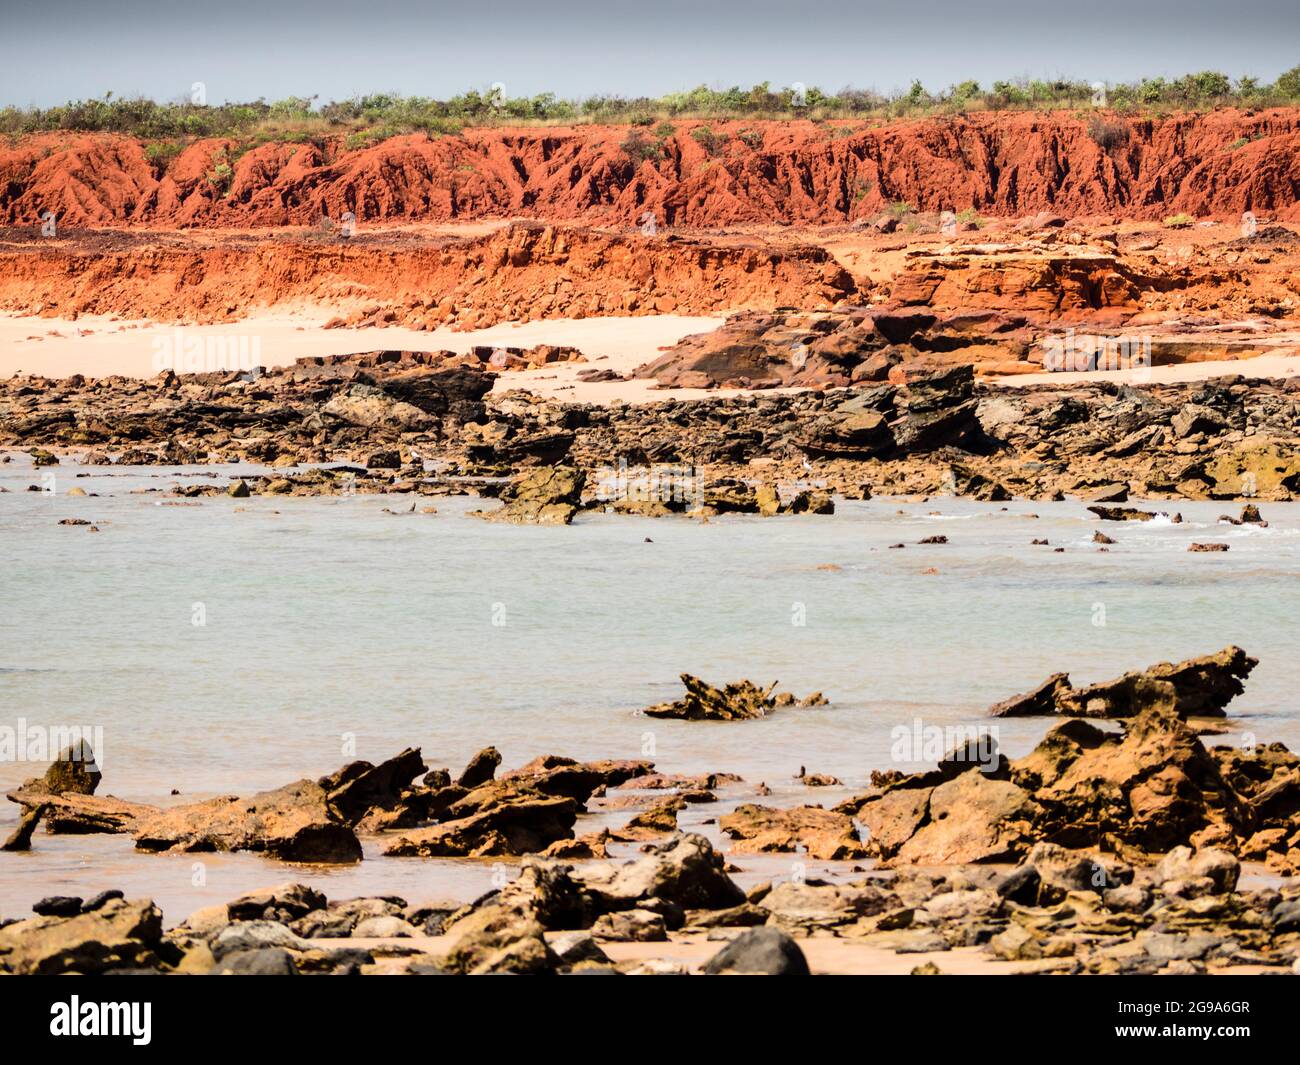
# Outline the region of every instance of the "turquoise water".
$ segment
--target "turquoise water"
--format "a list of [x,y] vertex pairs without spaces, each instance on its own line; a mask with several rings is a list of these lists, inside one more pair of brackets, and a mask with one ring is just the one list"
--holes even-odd
[[[1215,524],[1233,505],[1178,503],[1185,523],[1097,523],[1079,502],[986,504],[959,500],[846,502],[833,517],[725,518],[706,523],[590,515],[563,529],[495,526],[466,515],[484,503],[471,497],[434,500],[439,514],[392,514],[402,497],[204,499],[187,506],[146,491],[234,470],[57,466],[57,494],[25,492],[43,473],[18,454],[0,469],[0,533],[6,561],[0,592],[0,726],[87,724],[103,728],[101,792],[158,803],[264,788],[332,770],[354,756],[379,761],[408,745],[421,746],[430,765],[458,769],[478,748],[494,743],[510,767],[546,752],[582,758],[652,758],[668,772],[732,771],[804,802],[810,793],[790,780],[801,765],[861,786],[872,769],[921,764],[895,760],[894,727],[977,724],[988,705],[1065,669],[1078,684],[1239,643],[1262,661],[1232,711],[1235,726],[1300,747],[1295,617],[1300,603],[1300,505],[1264,503],[1267,529]],[[827,708],[782,711],[766,721],[724,725],[650,720],[635,710],[676,695],[682,670],[719,683],[743,677],[831,699]],[[0,902],[44,894],[39,853],[0,857]],[[122,840],[55,842],[40,834],[37,846],[72,863],[120,848]],[[999,722],[1000,745],[1013,757],[1032,747],[1046,724]],[[44,767],[0,761],[0,786],[11,787]],[[1228,541],[1227,554],[1189,554],[1193,540]],[[1089,541],[1098,527],[1120,542],[1103,554]],[[133,855],[148,871],[172,867],[172,860]],[[101,532],[56,523],[72,516],[96,521]],[[9,831],[18,808],[2,803],[0,830]],[[289,878],[261,867],[254,885]],[[917,547],[918,539],[941,533],[949,544]],[[95,496],[67,497],[73,483]]]

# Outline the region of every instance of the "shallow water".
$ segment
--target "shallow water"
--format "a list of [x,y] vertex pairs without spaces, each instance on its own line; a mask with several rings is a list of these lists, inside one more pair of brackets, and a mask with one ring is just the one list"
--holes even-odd
[[[831,802],[838,793],[810,792],[790,780],[802,765],[861,786],[872,769],[920,767],[931,752],[896,745],[895,727],[978,725],[988,705],[1065,669],[1077,684],[1239,643],[1262,661],[1231,711],[1233,728],[1300,746],[1294,619],[1300,606],[1300,504],[1262,504],[1268,529],[1217,524],[1216,516],[1240,507],[1222,503],[1150,504],[1183,513],[1184,523],[1098,523],[1079,502],[993,504],[959,500],[842,502],[834,517],[726,518],[707,523],[592,515],[565,529],[486,525],[466,514],[484,504],[473,498],[435,499],[438,515],[383,513],[403,506],[400,497],[175,501],[141,491],[236,470],[56,466],[57,494],[24,491],[44,475],[19,454],[0,468],[0,534],[7,562],[0,590],[0,727],[80,725],[102,728],[100,792],[159,804],[257,790],[334,769],[352,757],[378,760],[416,744],[430,765],[458,769],[476,749],[494,743],[510,767],[547,752],[583,758],[653,758],[664,772],[732,771],[800,800]],[[190,908],[298,874],[251,856],[203,856],[210,886],[189,888],[192,861],[133,854],[124,839],[39,836],[30,855],[0,854],[0,913],[14,913],[45,893],[135,884]],[[682,670],[719,682],[746,677],[800,694],[823,690],[829,707],[781,712],[760,723],[710,724],[648,720],[636,709],[678,695]],[[338,888],[472,896],[485,888],[483,864],[379,859],[333,877]],[[999,744],[1013,758],[1034,745],[1046,721],[998,722]],[[0,787],[12,787],[45,767],[0,761]],[[1227,554],[1188,554],[1193,540],[1228,541]],[[69,516],[96,520],[100,533],[56,524]],[[1089,541],[1099,527],[1119,542],[1105,553]],[[16,823],[16,806],[0,808],[0,832]],[[918,547],[917,540],[941,532],[951,543]],[[74,482],[96,496],[67,497]]]

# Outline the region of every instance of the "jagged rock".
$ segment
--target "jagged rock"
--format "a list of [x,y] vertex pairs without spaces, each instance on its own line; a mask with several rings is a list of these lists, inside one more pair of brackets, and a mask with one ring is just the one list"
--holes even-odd
[[865,858],[869,853],[859,840],[851,818],[844,814],[814,806],[804,806],[791,809],[777,809],[749,804],[744,804],[719,819],[719,829],[733,841],[732,853],[760,853],[805,851],[810,858],[822,860],[847,860]]
[[480,421],[485,415],[486,409],[483,399],[491,391],[497,375],[483,370],[463,367],[449,367],[420,370],[388,377],[383,380],[383,390],[404,402],[440,419],[463,423]]
[[47,831],[53,834],[68,833],[129,832],[140,818],[157,812],[157,808],[94,795],[102,777],[90,744],[83,740],[64,749],[42,777],[28,780],[19,788],[7,794],[7,798],[23,807],[26,815],[13,839],[20,841],[24,826],[28,827],[28,843],[36,822],[29,818],[38,808],[42,808]]
[[476,753],[472,758],[456,782],[461,787],[469,789],[475,788],[493,779],[502,759],[500,754],[495,747],[488,747]]
[[1156,512],[1146,511],[1134,508],[1124,507],[1113,507],[1096,505],[1087,508],[1102,521],[1131,521],[1148,522],[1159,516]]
[[664,799],[631,818],[626,824],[612,833],[612,838],[620,841],[629,842],[657,839],[677,831],[677,813],[685,807],[686,803],[683,798],[675,795]]
[[450,819],[436,825],[404,832],[386,846],[383,853],[390,856],[465,857],[503,856],[536,853],[557,840],[571,838],[580,805],[568,797],[549,796],[520,785],[507,791],[494,792],[491,798],[472,802],[475,793],[450,808]]
[[1175,664],[1159,663],[1142,671],[1126,674],[1114,680],[1064,692],[1058,700],[1059,711],[1069,716],[1120,718],[1131,717],[1150,706],[1168,707],[1182,717],[1223,716],[1225,705],[1244,691],[1242,682],[1259,662],[1239,647],[1231,646],[1213,654],[1189,659]]
[[684,909],[727,909],[746,902],[745,894],[726,874],[722,857],[705,838],[696,834],[681,834],[663,843],[654,846],[643,856],[622,866],[608,867],[592,867],[576,870],[574,876],[605,912],[632,908],[647,900],[658,899],[674,903]]
[[0,850],[13,852],[24,851],[30,849],[32,835],[48,807],[44,804],[38,804],[25,809],[18,827],[6,840]]
[[8,798],[23,805],[29,811],[38,805],[45,809],[46,830],[52,834],[132,833],[141,821],[160,812],[158,807],[123,801],[110,796],[100,796],[71,793],[55,796],[28,792],[25,787],[9,794]]
[[504,973],[535,974],[552,972],[560,962],[547,943],[540,924],[509,907],[488,904],[457,920],[444,931],[449,947],[441,963],[449,972],[473,975]]
[[162,914],[150,900],[126,901],[113,898],[97,910],[69,917],[40,916],[0,927],[0,971],[21,974],[56,975],[67,973],[98,973],[117,968],[153,968],[159,963],[157,952],[162,945]]
[[731,683],[722,688],[717,688],[689,674],[683,673],[680,678],[687,690],[686,697],[646,708],[641,712],[651,717],[722,721],[749,720],[765,717],[778,706],[804,706],[824,705],[826,701],[819,693],[799,701],[786,693],[773,697],[776,681],[764,690],[747,680]]
[[1197,838],[1231,839],[1248,824],[1249,815],[1194,732],[1168,709],[1152,708],[1127,721],[1123,738],[1103,733],[1079,721],[1054,728],[1031,755],[1012,764],[1012,778],[1033,789],[1034,800],[1042,810],[1036,830],[1040,839],[1078,847],[1117,842],[1155,853]]
[[151,851],[258,851],[281,860],[336,863],[361,860],[361,846],[352,828],[336,820],[330,808],[327,792],[318,782],[305,780],[243,799],[231,795],[163,810],[139,823],[134,832],[136,849]]
[[475,512],[486,520],[516,524],[569,524],[579,508],[581,494],[585,481],[585,473],[573,467],[559,466],[545,466],[521,474],[503,490],[500,497],[504,504],[500,509],[488,512]]
[[323,910],[327,904],[327,899],[323,894],[308,885],[294,882],[282,884],[265,890],[248,893],[226,904],[227,917],[231,921],[272,921],[287,924],[314,911]]
[[1128,673],[1116,679],[1075,689],[1065,673],[1054,674],[1035,690],[997,704],[988,711],[993,716],[1026,716],[1058,714],[1078,717],[1129,718],[1150,707],[1164,707],[1184,717],[1222,717],[1227,704],[1245,690],[1242,683],[1258,662],[1239,647],[1231,646],[1213,654],[1185,660],[1176,664],[1159,663],[1145,670]]
[[325,790],[327,803],[339,821],[356,826],[373,808],[390,811],[402,805],[404,792],[416,776],[427,770],[418,748],[408,748],[377,766],[365,761],[356,761],[319,780],[319,785]]
[[91,746],[86,740],[81,740],[60,751],[43,776],[26,781],[18,790],[29,795],[41,794],[54,796],[67,794],[93,795],[102,778]]
[[811,975],[808,963],[800,947],[792,938],[776,928],[765,927],[752,929],[740,935],[706,962],[702,970],[709,975],[733,973],[772,975]]

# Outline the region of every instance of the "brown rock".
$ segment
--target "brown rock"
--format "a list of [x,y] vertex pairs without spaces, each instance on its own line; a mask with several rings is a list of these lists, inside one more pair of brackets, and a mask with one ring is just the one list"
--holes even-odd
[[842,813],[813,806],[803,806],[791,809],[778,809],[750,804],[744,804],[719,819],[719,828],[733,841],[732,852],[737,853],[805,852],[812,858],[822,860],[854,860],[866,857],[869,853],[859,840],[851,818]]
[[149,851],[254,851],[287,861],[339,863],[361,860],[361,847],[353,829],[334,818],[325,789],[316,781],[305,780],[243,799],[228,795],[204,802],[165,809],[143,820],[134,831],[137,849]]
[[71,917],[36,917],[0,928],[0,971],[20,974],[59,975],[67,973],[100,973],[110,969],[152,967],[158,964],[156,952],[162,941],[162,914],[150,900],[129,901],[113,898],[94,910]]

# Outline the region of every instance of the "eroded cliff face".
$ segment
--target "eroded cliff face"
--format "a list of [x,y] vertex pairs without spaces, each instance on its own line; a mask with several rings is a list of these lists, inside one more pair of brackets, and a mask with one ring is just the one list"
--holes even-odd
[[[650,210],[659,224],[707,228],[743,224],[828,225],[868,218],[892,203],[907,201],[917,210],[974,209],[986,215],[1015,216],[1041,211],[1152,220],[1176,213],[1230,219],[1248,210],[1285,219],[1300,219],[1300,108],[1136,118],[1090,113],[979,113],[871,126],[865,121],[707,123],[676,121],[671,137],[630,127],[472,129],[459,136],[408,135],[349,150],[341,137],[306,144],[266,143],[240,154],[234,141],[207,138],[189,146],[164,168],[150,161],[151,145],[126,136],[53,133],[28,136],[0,150],[0,221],[32,225],[48,210],[70,226],[255,227],[310,224],[351,211],[360,222],[453,221],[519,216],[591,224],[636,224]],[[1111,127],[1107,137],[1093,135],[1097,121]]]
[[338,324],[481,327],[505,321],[601,315],[706,314],[734,308],[772,309],[786,304],[825,308],[856,292],[853,280],[823,248],[797,245],[777,247],[745,242],[711,243],[518,222],[479,237],[459,238],[371,232],[348,241],[307,233],[200,236],[102,231],[53,240],[28,237],[0,243],[0,308],[52,316],[111,314],[167,321],[226,322],[270,307],[324,306],[341,316]]

